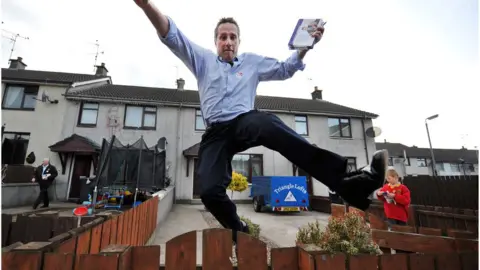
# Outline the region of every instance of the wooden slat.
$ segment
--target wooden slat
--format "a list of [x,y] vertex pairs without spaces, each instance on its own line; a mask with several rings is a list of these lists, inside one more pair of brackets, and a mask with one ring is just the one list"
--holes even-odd
[[2,214],[2,222],[1,220],[2,228],[2,237],[1,235],[2,241],[2,247],[8,246],[10,244],[9,239],[10,241],[10,235],[12,219],[12,215],[6,214]]
[[301,270],[315,270],[315,264],[314,257],[305,250],[304,249],[299,247],[297,250],[298,252],[298,269]]
[[119,220],[118,216],[116,216],[111,219],[110,232],[110,239],[109,244],[117,244],[117,238],[118,220]]
[[[159,270],[160,254],[160,245],[153,245],[151,246],[139,246],[133,247],[132,256],[132,265],[135,270]],[[187,268],[182,268],[175,266],[179,268],[172,268],[175,269],[189,269]]]
[[370,226],[372,229],[387,230],[388,228],[387,224],[377,216],[371,213],[368,213],[368,217],[370,224]]
[[132,261],[132,249],[130,246],[126,245],[110,245],[105,248],[101,250],[99,254],[107,256],[114,256],[114,255],[118,257],[118,270],[123,270],[138,269],[138,267],[143,263],[141,262],[140,261],[138,265],[134,265]]
[[418,254],[412,253],[414,254],[408,254],[409,258],[409,262],[410,270],[435,270],[435,264],[434,255],[428,254]]
[[41,252],[9,252],[2,254],[2,269],[29,270],[41,270],[41,266],[42,254]]
[[124,216],[125,216],[122,212],[122,214],[118,216],[117,232],[116,241],[115,243],[118,244],[124,244],[123,241],[123,236]]
[[344,216],[346,212],[345,205],[337,204],[333,204],[332,202],[331,207],[331,216],[334,217],[340,217]]
[[122,239],[123,237],[122,244],[130,244],[130,238],[129,238],[131,230],[131,218],[130,216],[131,210],[127,210],[123,215],[124,215],[124,221],[123,234]]
[[89,229],[84,232],[80,234],[77,238],[76,252],[75,253],[76,255],[75,260],[75,264],[74,268],[75,270],[79,270],[80,259],[80,255],[83,254],[89,254],[91,235],[91,229]]
[[79,266],[78,270],[97,270],[114,269],[118,269],[119,259],[119,255],[117,254],[108,255],[102,254],[81,254],[79,260]]
[[316,266],[315,270],[346,270],[346,256],[343,254],[332,255],[324,254],[318,254],[320,255],[315,255],[315,266]]
[[138,241],[138,235],[139,211],[138,207],[136,207],[131,210],[132,214],[132,228],[130,234],[131,234],[130,243],[132,245],[138,245],[137,239]]
[[275,248],[271,249],[271,264],[273,269],[278,270],[298,270],[298,254],[297,247],[289,247],[287,248]]
[[448,253],[444,254],[439,254],[436,256],[437,262],[437,270],[460,270],[461,268],[461,263],[460,258],[457,253]]
[[110,242],[111,230],[112,221],[113,220],[109,219],[103,223],[102,226],[102,230],[100,246],[100,250],[102,250],[108,246],[109,246]]
[[350,259],[350,270],[368,270],[377,269],[378,264],[378,260],[377,256],[371,255],[360,255],[356,256],[351,256]]
[[391,230],[394,231],[410,233],[416,233],[416,229],[415,227],[399,225],[390,225]]
[[462,265],[462,269],[465,270],[474,269],[478,269],[479,267],[479,256],[478,252],[468,252],[460,254]]
[[102,235],[103,224],[98,224],[91,229],[91,234],[90,249],[89,254],[96,254],[100,252],[101,239]]
[[468,231],[457,230],[453,229],[447,229],[447,234],[449,237],[465,239],[475,239],[476,237],[477,236],[473,233]]
[[258,239],[244,233],[237,233],[237,248],[238,252],[237,255],[238,270],[252,270],[250,269],[266,270],[268,269],[267,258],[267,248],[266,244]]
[[71,237],[63,242],[55,248],[55,252],[64,253],[75,253],[76,249],[77,240],[77,236],[75,236]]
[[449,238],[443,237],[414,234],[398,232],[392,232],[372,229],[372,236],[374,240],[380,247],[384,247],[391,248],[396,250],[400,250],[414,252],[434,253],[443,252],[454,252],[456,248],[455,242],[453,238]]
[[456,251],[478,251],[478,240],[455,238],[457,239],[453,239],[455,243],[455,247]]
[[77,227],[77,218],[75,217],[68,217],[60,216],[54,221],[53,236],[56,236],[67,232]]
[[27,242],[38,241],[48,241],[52,237],[52,233],[54,224],[54,218],[47,216],[33,216],[29,218],[27,226]]
[[48,270],[69,270],[73,269],[74,265],[74,261],[75,255],[72,253],[46,253],[44,256],[44,264],[43,269]]
[[380,256],[380,264],[381,268],[379,269],[398,270],[408,270],[408,254],[391,254],[389,255],[384,255]]
[[232,262],[229,260],[232,256],[232,235],[231,230],[221,229],[213,228],[215,229],[207,229],[203,231],[203,258],[202,260],[203,266],[202,270],[209,270],[228,269],[228,267],[232,267]]
[[2,253],[9,252],[14,249],[20,246],[24,245],[25,244],[21,242],[17,242],[15,243],[14,243],[8,246],[2,248]]
[[196,263],[196,247],[197,231],[192,231],[187,233],[180,235],[166,242],[165,261],[165,265],[167,270],[183,269],[195,269]]
[[420,234],[436,236],[442,236],[442,230],[437,228],[419,227],[418,229],[418,233]]
[[27,226],[29,219],[27,216],[23,215],[17,215],[16,220],[16,222],[12,223],[11,226],[10,239],[10,243],[21,242],[25,243],[27,239],[27,233],[26,235],[27,230]]

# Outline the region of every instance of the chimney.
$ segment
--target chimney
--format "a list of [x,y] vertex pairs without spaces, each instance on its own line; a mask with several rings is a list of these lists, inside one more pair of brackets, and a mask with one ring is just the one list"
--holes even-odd
[[10,64],[9,68],[12,69],[25,70],[26,65],[27,66],[22,60],[24,59],[21,57],[16,58],[18,59],[10,59]]
[[181,78],[180,78],[176,80],[177,88],[179,90],[184,90],[185,80]]
[[97,65],[96,67],[96,71],[95,75],[98,76],[107,76],[108,72],[108,69],[105,67],[105,63],[101,63],[101,65]]
[[319,90],[317,86],[315,86],[314,90],[311,94],[312,98],[312,100],[322,100],[322,90]]

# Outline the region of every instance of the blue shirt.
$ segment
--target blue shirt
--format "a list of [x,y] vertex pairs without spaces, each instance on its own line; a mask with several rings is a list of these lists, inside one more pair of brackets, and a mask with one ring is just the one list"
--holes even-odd
[[168,17],[169,23],[169,31],[164,38],[159,35],[160,40],[183,62],[196,78],[199,91],[200,103],[202,114],[207,126],[213,123],[228,121],[243,113],[253,110],[258,83],[262,81],[284,80],[290,78],[299,70],[303,70],[305,66],[296,51],[284,62],[251,53],[244,53],[238,56],[232,65],[223,61],[217,54],[198,45],[188,39],[175,24],[172,19]]

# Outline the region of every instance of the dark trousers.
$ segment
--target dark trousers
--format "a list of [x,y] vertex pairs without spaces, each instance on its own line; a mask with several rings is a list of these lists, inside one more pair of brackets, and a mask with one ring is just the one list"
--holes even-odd
[[49,199],[48,190],[49,186],[40,186],[40,192],[34,204],[34,208],[38,207],[38,206],[41,202],[43,199],[43,206],[48,207],[49,203]]
[[226,192],[227,187],[231,181],[232,171],[231,161],[234,155],[250,148],[262,145],[281,154],[287,159],[327,186],[332,190],[336,190],[339,181],[346,172],[347,164],[347,159],[329,151],[314,146],[305,139],[283,123],[278,117],[272,114],[254,110],[241,115],[230,121],[214,124],[209,127],[203,135],[200,145],[197,172],[202,187],[201,198],[206,207],[223,227],[238,231],[242,229],[235,204],[229,198]]
[[407,223],[406,222],[395,219],[389,219],[391,218],[387,219],[387,222],[391,225],[407,225]]

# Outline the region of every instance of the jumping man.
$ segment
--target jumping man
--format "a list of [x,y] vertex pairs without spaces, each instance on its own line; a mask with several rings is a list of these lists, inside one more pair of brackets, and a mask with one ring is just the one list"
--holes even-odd
[[[278,152],[342,197],[348,204],[363,210],[367,209],[371,203],[370,196],[382,186],[385,176],[388,156],[386,151],[377,151],[373,156],[371,164],[360,170],[348,172],[346,158],[313,145],[286,125],[275,115],[254,110],[254,103],[258,84],[263,81],[284,80],[291,78],[297,71],[304,69],[303,59],[308,50],[295,51],[285,62],[251,53],[236,54],[240,43],[240,29],[234,18],[221,18],[214,31],[214,40],[217,49],[216,53],[201,47],[188,39],[177,26],[171,18],[162,14],[150,0],[135,0],[136,4],[142,9],[155,28],[160,40],[184,63],[197,79],[201,111],[207,127],[200,144],[197,172],[202,185],[201,198],[202,202],[223,227],[248,233],[248,228],[245,223],[240,221],[235,204],[227,196],[226,189],[231,180],[232,172],[231,161],[235,154],[257,146],[263,146]],[[324,31],[323,27],[318,27],[312,35],[319,41]]]

